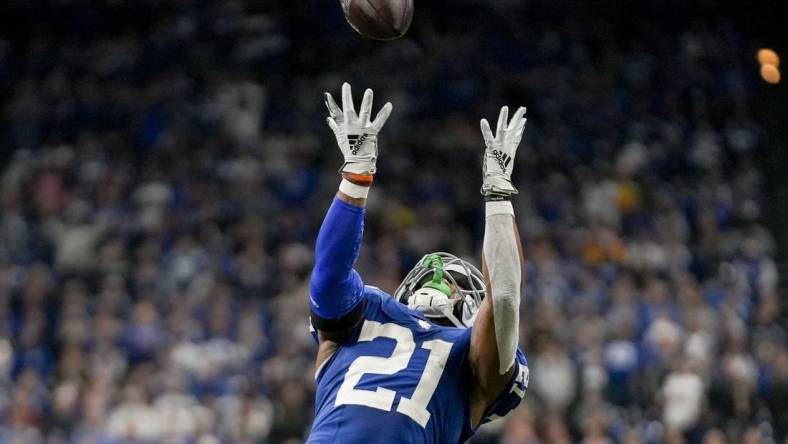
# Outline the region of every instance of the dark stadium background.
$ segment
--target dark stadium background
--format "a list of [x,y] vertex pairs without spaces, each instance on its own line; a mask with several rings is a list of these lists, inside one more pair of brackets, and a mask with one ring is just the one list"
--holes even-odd
[[[348,81],[394,103],[394,114],[381,136],[380,174],[372,196],[360,268],[367,281],[391,291],[415,260],[428,249],[444,249],[477,258],[483,227],[479,195],[481,139],[476,122],[504,105],[527,105],[529,121],[515,172],[522,194],[516,202],[528,263],[522,346],[530,359],[532,379],[527,402],[509,417],[484,428],[473,443],[592,442],[788,442],[788,359],[785,304],[788,242],[788,98],[785,83],[770,87],[759,78],[755,52],[771,46],[788,62],[787,12],[780,1],[417,1],[415,23],[404,40],[382,43],[362,39],[346,25],[337,1],[9,1],[0,8],[0,443],[138,443],[301,443],[311,421],[313,345],[307,331],[306,288],[316,231],[336,184],[340,155],[325,124],[321,93]],[[669,391],[684,384],[698,399],[671,401]]]

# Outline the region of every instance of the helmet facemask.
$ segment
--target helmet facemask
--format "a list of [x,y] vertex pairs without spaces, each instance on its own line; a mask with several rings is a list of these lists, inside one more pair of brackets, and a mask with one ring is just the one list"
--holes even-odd
[[465,328],[471,326],[486,292],[482,273],[470,263],[448,253],[440,252],[425,255],[408,274],[395,292],[395,297],[410,308],[421,312],[436,323]]

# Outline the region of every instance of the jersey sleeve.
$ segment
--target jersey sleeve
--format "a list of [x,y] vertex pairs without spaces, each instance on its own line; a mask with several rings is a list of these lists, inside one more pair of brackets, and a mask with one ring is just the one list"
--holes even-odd
[[526,358],[522,351],[518,349],[515,361],[516,368],[509,386],[501,397],[489,407],[485,413],[482,423],[486,423],[504,416],[517,407],[522,400],[527,390],[529,379],[529,370]]
[[359,302],[351,312],[339,319],[335,320],[328,320],[321,318],[312,311],[309,317],[309,332],[315,343],[319,345],[320,341],[319,329],[324,338],[337,342],[344,342],[353,335],[364,319],[367,309],[370,305],[367,300],[367,295],[364,291]]
[[335,198],[326,214],[317,239],[315,251],[315,265],[311,276],[309,304],[312,313],[311,322],[313,327],[325,333],[341,333],[353,328],[363,314],[363,297],[364,285],[360,276],[353,268],[358,256],[363,234],[365,208],[352,205]]

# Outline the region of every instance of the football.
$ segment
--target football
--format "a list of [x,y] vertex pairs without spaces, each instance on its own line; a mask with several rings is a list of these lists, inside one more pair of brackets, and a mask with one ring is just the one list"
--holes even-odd
[[341,0],[342,7],[347,21],[357,32],[366,37],[379,40],[392,40],[403,36],[411,25],[414,7],[413,0]]

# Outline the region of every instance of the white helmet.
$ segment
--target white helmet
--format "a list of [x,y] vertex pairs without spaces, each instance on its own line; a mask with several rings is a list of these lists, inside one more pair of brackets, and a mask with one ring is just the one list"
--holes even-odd
[[470,327],[473,323],[477,312],[486,293],[483,274],[472,264],[449,253],[438,252],[425,255],[407,275],[394,293],[396,299],[411,308],[422,312],[426,317],[434,319],[445,319],[457,327]]

